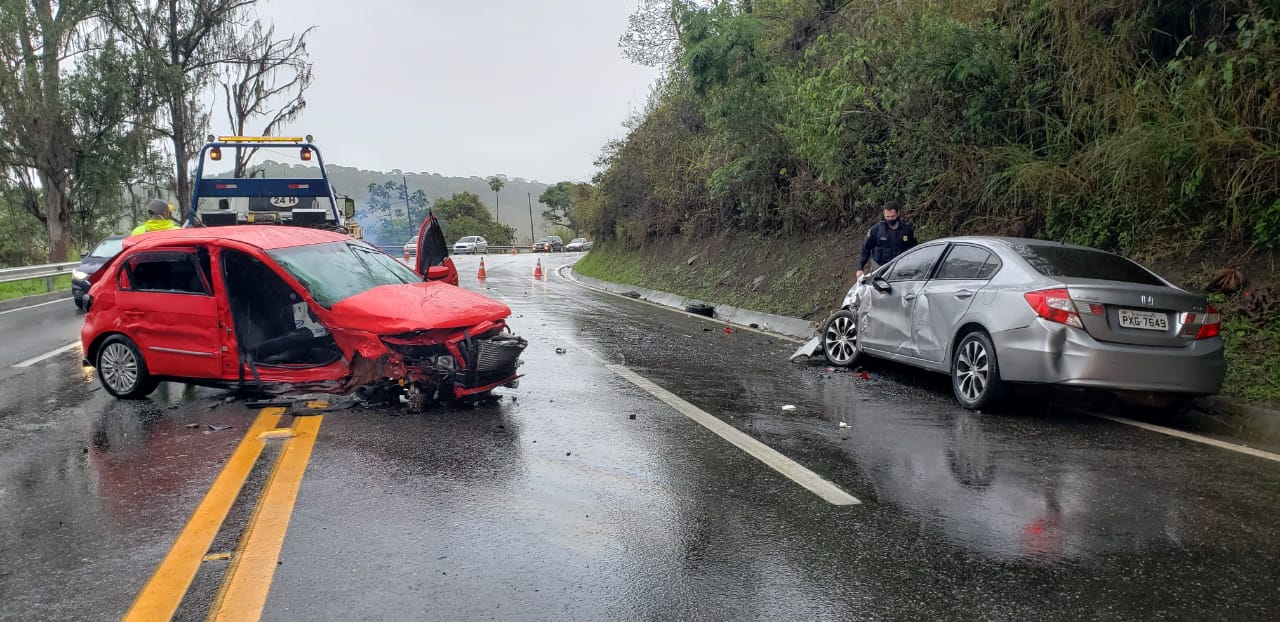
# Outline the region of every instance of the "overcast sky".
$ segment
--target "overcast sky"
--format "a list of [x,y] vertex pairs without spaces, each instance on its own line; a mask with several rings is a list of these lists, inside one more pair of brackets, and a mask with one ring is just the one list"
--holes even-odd
[[[375,170],[438,173],[450,176],[487,176],[498,173],[546,182],[587,180],[595,170],[593,163],[605,141],[625,135],[621,124],[632,110],[642,109],[657,72],[625,61],[616,45],[636,0],[262,0],[260,14],[276,23],[278,32],[299,31],[312,24],[318,26],[308,43],[316,78],[307,95],[307,107],[301,119],[281,134],[313,134],[329,163]],[[213,117],[214,133],[226,133],[220,104]]]

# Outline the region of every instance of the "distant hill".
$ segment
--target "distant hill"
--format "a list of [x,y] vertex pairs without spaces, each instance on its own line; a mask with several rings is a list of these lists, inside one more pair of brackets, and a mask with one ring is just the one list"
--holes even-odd
[[[328,163],[327,169],[332,184],[338,193],[353,197],[357,203],[357,217],[368,229],[372,223],[361,217],[368,200],[368,188],[371,183],[381,185],[389,181],[407,181],[410,194],[422,188],[433,201],[464,191],[475,193],[481,197],[492,213],[494,209],[494,193],[490,190],[486,177],[450,177],[424,172],[417,173],[395,170],[388,172],[372,171]],[[547,207],[536,201],[550,184],[499,175],[506,183],[498,195],[498,219],[516,230],[518,243],[531,243],[530,230],[529,197],[533,197],[533,227],[537,237],[547,234],[549,229],[540,213]],[[252,166],[264,170],[268,178],[294,177],[303,178],[318,177],[317,167],[283,163],[267,160]],[[374,244],[402,245],[406,240],[371,240]]]

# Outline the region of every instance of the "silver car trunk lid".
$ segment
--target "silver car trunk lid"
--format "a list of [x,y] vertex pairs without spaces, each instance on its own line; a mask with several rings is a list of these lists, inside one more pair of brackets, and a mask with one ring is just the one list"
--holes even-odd
[[1208,302],[1202,297],[1175,287],[1060,277],[1075,304],[1085,330],[1093,337],[1101,341],[1137,345],[1171,347],[1185,347],[1194,343],[1196,333],[1183,323],[1186,313],[1204,314]]

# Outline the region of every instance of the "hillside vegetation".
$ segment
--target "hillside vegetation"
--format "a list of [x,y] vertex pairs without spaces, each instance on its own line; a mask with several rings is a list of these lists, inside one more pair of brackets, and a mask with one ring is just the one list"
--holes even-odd
[[602,242],[595,269],[711,234],[738,240],[779,239],[803,246],[819,232],[844,232],[851,243],[863,235],[885,200],[902,200],[922,239],[969,232],[1032,236],[1100,247],[1141,260],[1192,287],[1205,287],[1216,269],[1238,268],[1248,280],[1218,279],[1215,297],[1232,319],[1228,335],[1235,369],[1259,376],[1254,382],[1237,377],[1232,390],[1258,398],[1278,398],[1280,326],[1274,294],[1280,221],[1280,2],[1158,0],[759,0],[703,3],[674,2],[668,17],[679,41],[669,73],[626,138],[606,147],[592,202],[586,200],[580,218]]

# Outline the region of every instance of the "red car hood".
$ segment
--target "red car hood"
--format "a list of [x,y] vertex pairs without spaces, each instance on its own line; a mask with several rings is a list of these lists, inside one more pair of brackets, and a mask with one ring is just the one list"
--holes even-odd
[[330,327],[360,330],[375,334],[391,335],[419,330],[472,327],[482,322],[506,318],[512,312],[506,305],[483,295],[440,282],[425,282],[412,284],[380,286],[338,302],[331,307]]

